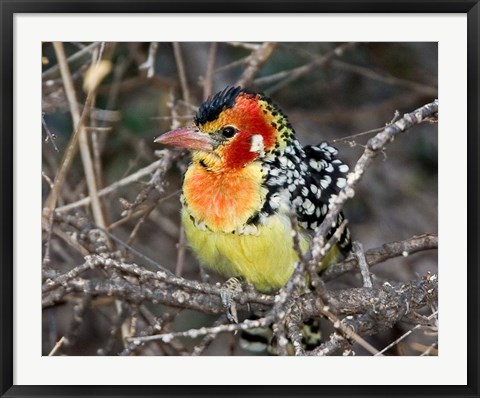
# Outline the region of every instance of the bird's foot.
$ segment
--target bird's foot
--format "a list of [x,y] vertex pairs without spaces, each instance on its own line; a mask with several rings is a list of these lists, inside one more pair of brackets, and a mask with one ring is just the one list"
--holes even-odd
[[227,319],[232,323],[238,323],[238,319],[237,312],[236,303],[234,299],[235,294],[242,292],[242,285],[241,281],[237,278],[231,277],[222,285],[220,294],[221,298],[222,304],[226,310]]

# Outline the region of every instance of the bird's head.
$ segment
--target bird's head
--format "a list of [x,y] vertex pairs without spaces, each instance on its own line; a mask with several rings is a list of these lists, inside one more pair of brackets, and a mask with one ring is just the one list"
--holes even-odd
[[176,129],[158,137],[154,142],[190,149],[193,155],[193,160],[213,170],[223,170],[244,167],[250,163],[262,158],[274,151],[282,151],[293,133],[292,129],[287,119],[277,107],[266,96],[237,87],[228,87],[202,103],[195,116],[193,125]]

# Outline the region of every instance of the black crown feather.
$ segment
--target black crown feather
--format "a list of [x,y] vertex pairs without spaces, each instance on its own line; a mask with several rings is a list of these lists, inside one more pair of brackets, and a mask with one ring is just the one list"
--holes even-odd
[[235,101],[239,94],[243,93],[256,94],[248,90],[240,87],[227,87],[225,89],[217,93],[203,102],[199,108],[194,118],[194,122],[197,126],[216,119],[223,110],[233,107],[235,103]]

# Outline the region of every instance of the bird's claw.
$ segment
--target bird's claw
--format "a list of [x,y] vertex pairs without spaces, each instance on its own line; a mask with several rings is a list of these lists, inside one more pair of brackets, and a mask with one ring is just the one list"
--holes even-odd
[[232,323],[238,323],[238,319],[236,303],[234,299],[235,294],[242,292],[242,286],[240,280],[234,277],[230,278],[222,285],[220,294],[221,300],[223,306],[226,310],[226,315],[228,320]]

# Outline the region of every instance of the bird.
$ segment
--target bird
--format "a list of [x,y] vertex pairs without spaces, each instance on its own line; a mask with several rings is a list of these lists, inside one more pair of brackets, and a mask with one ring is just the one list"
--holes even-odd
[[[298,221],[298,233],[301,251],[306,252],[311,244],[314,233],[327,215],[330,204],[346,184],[349,166],[337,157],[338,150],[325,141],[317,145],[301,145],[289,120],[279,107],[266,95],[242,87],[228,86],[207,99],[200,105],[190,125],[172,130],[157,137],[154,142],[187,149],[191,152],[191,161],[184,175],[181,199],[181,217],[187,241],[203,266],[227,278],[239,278],[263,293],[273,293],[284,287],[293,273],[298,254],[293,245],[291,213],[295,214]],[[351,249],[350,229],[345,228],[339,239],[319,266],[319,272],[348,254]],[[341,212],[326,238],[332,235],[345,218]]]

